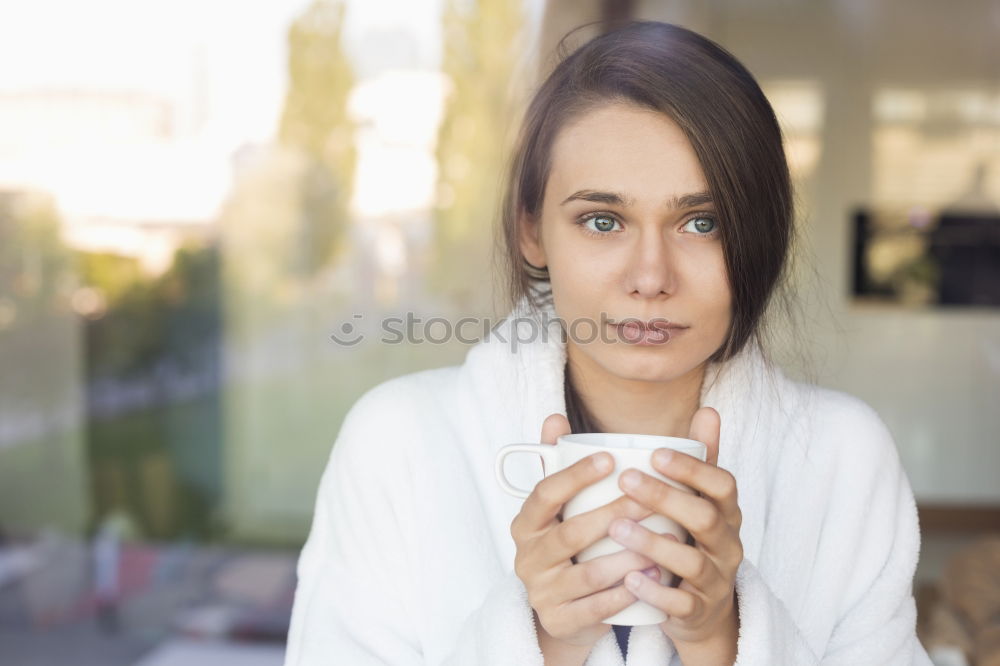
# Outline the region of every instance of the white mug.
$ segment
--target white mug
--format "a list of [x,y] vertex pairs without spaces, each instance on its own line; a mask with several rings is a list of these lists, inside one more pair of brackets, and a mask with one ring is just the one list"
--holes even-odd
[[[512,453],[530,453],[540,455],[543,462],[543,475],[548,475],[562,470],[582,459],[603,450],[614,458],[614,467],[611,473],[583,489],[563,506],[562,516],[564,520],[612,502],[624,494],[618,484],[619,474],[629,468],[635,468],[687,493],[695,494],[693,489],[661,474],[651,464],[652,450],[666,448],[679,451],[705,462],[708,450],[704,443],[692,439],[662,436],[618,433],[579,433],[560,436],[555,445],[532,443],[506,445],[497,452],[495,468],[497,481],[506,492],[516,497],[527,498],[531,491],[515,487],[507,479],[504,473],[504,460]],[[608,624],[636,626],[661,623],[668,618],[661,610],[641,600],[637,601],[603,621]],[[658,534],[673,534],[680,543],[685,543],[689,533],[675,521],[665,516],[655,513],[638,522],[644,527]],[[600,556],[616,553],[626,548],[608,535],[580,551],[576,558],[577,562],[584,562]],[[658,566],[661,584],[668,586],[676,581],[676,575]]]

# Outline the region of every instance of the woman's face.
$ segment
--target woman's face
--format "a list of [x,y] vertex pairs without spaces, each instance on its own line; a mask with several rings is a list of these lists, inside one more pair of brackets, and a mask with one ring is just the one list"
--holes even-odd
[[[699,161],[681,128],[666,115],[627,104],[615,103],[595,108],[564,127],[556,137],[540,220],[521,220],[521,249],[530,264],[548,267],[556,313],[568,326],[570,357],[624,379],[668,381],[698,369],[724,342],[731,320],[731,298],[715,210],[706,196],[683,202],[683,198],[709,191]],[[636,329],[621,329],[614,323],[626,320],[662,320],[687,327],[680,331],[670,330],[667,342],[636,344]]]

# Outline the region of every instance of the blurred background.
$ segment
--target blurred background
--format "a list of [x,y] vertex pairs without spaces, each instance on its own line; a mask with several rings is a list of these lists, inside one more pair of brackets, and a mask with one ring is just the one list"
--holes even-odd
[[387,316],[496,317],[505,314],[488,265],[503,162],[528,95],[556,62],[555,43],[574,26],[596,21],[568,42],[573,46],[632,17],[676,22],[715,39],[741,59],[759,80],[781,121],[795,181],[803,243],[794,279],[805,316],[807,364],[790,357],[788,370],[864,398],[891,428],[920,506],[923,540],[916,585],[920,636],[938,664],[1000,664],[1000,146],[1000,0],[857,0],[575,1],[563,0],[171,0],[38,0],[0,3],[0,380],[0,664],[281,664],[293,594],[295,561],[309,527],[318,480],[344,413],[361,393],[384,379],[423,368],[461,363],[469,344],[337,344]]

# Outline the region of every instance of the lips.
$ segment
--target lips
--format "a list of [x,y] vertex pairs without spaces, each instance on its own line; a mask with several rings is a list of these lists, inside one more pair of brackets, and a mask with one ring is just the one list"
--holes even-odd
[[643,332],[655,330],[671,331],[684,329],[688,327],[662,319],[653,320],[646,322],[636,319],[627,319],[622,322],[610,322],[612,326],[621,327],[630,327]]
[[663,319],[644,321],[634,319],[627,320],[622,323],[611,323],[626,342],[642,346],[662,344],[668,342],[675,336],[687,329],[688,327],[670,322]]

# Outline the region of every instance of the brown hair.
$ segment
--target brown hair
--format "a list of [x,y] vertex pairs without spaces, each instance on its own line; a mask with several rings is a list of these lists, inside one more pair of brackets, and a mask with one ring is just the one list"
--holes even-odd
[[762,320],[777,285],[787,278],[789,250],[793,240],[793,198],[780,127],[769,103],[753,76],[733,55],[712,40],[677,25],[651,21],[633,21],[620,28],[594,38],[563,59],[535,92],[526,110],[511,156],[500,216],[507,292],[511,307],[526,297],[535,310],[552,299],[547,270],[528,265],[519,247],[518,219],[524,214],[540,219],[554,141],[561,127],[586,112],[606,103],[625,102],[667,114],[684,131],[700,161],[721,222],[721,241],[733,302],[732,322],[725,341],[708,361],[725,361],[738,353],[752,338],[762,344]]

